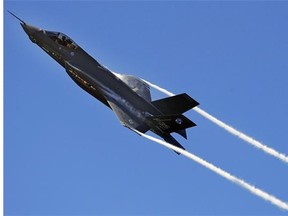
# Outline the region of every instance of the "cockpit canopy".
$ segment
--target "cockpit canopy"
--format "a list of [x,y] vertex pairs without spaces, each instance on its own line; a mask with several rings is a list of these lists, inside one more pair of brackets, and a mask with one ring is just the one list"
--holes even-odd
[[77,49],[78,47],[78,45],[70,38],[66,35],[62,33],[59,32],[45,31],[46,35],[52,40],[57,43],[70,49]]

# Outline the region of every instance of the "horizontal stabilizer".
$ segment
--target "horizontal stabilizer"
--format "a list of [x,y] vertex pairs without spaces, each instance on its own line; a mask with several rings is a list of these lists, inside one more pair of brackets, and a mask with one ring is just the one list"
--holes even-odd
[[180,131],[194,126],[196,126],[196,124],[183,115],[179,114],[177,115],[171,115],[155,116],[147,117],[147,119],[151,120],[158,128],[166,132],[166,133],[179,132],[183,134],[184,136],[183,132]]
[[198,105],[200,104],[184,92],[183,94],[178,95],[162,99],[154,101],[152,101],[152,104],[156,107],[164,114],[181,114],[189,110]]

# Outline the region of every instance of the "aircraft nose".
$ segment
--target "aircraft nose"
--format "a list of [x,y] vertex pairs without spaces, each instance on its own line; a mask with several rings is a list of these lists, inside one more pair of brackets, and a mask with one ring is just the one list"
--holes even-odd
[[30,36],[37,32],[41,31],[41,29],[37,27],[25,24],[26,23],[21,23],[21,25],[25,32]]

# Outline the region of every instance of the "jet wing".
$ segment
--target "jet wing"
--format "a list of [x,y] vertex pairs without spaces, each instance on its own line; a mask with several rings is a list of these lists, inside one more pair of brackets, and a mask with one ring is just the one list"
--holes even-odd
[[138,122],[133,119],[128,115],[114,103],[110,101],[108,101],[108,102],[114,113],[115,113],[122,125],[131,129],[135,129],[143,133],[147,132],[149,129],[149,127],[144,123],[143,122],[141,123]]

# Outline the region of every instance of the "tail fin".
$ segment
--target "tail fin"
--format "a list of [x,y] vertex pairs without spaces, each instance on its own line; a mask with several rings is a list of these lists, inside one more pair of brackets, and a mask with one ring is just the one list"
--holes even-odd
[[187,134],[185,129],[181,129],[183,130],[175,131],[177,133],[186,139],[187,139]]
[[[171,136],[163,137],[164,140],[170,144],[171,144],[184,150],[186,149],[174,138],[170,135]],[[173,151],[179,155],[181,153],[179,153],[175,151]]]
[[146,118],[153,122],[156,126],[167,133],[177,132],[181,134],[181,135],[185,137],[186,135],[186,133],[181,130],[192,127],[197,125],[182,114],[177,114],[179,115],[170,115],[154,116],[148,117]]
[[198,102],[185,93],[184,93],[182,94],[181,94],[166,98],[154,101],[152,101],[152,104],[156,107],[164,114],[169,114],[167,115],[176,114],[181,114],[200,104]]

